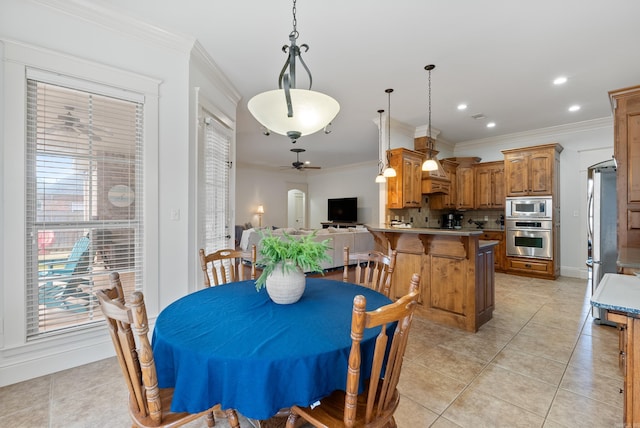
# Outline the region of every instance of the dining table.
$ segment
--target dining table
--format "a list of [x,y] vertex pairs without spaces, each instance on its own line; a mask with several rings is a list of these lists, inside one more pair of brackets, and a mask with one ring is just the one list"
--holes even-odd
[[[198,413],[219,404],[224,409],[233,409],[250,419],[265,420],[294,405],[309,406],[336,390],[345,390],[349,356],[352,341],[350,337],[353,301],[356,294],[366,297],[368,312],[392,302],[389,298],[371,289],[350,283],[322,278],[307,277],[305,290],[299,302],[284,305],[273,303],[264,287],[257,292],[254,280],[235,282],[199,290],[173,302],[158,314],[152,337],[152,346],[160,388],[174,388],[171,411]],[[362,359],[360,381],[361,391],[370,374],[369,367],[378,330],[366,330],[361,343]]]

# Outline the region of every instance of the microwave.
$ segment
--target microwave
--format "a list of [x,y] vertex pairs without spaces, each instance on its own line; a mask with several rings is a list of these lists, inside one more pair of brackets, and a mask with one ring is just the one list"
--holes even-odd
[[541,218],[552,219],[552,197],[510,197],[506,198],[506,218]]

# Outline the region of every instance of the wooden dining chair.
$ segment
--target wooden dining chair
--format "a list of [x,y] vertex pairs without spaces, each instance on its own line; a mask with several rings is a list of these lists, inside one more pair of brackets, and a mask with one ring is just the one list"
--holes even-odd
[[[344,257],[343,282],[352,282],[375,290],[389,297],[391,284],[392,275],[395,268],[397,253],[396,249],[392,251],[390,256],[378,251],[372,251],[362,254],[349,255],[349,247],[344,247]],[[355,264],[355,279],[350,280],[348,271],[350,265]]]
[[[345,390],[338,390],[321,399],[319,405],[307,407],[292,406],[285,428],[294,428],[300,417],[315,426],[332,428],[343,427],[396,427],[396,423],[393,415],[399,404],[400,395],[397,388],[414,311],[417,303],[419,292],[420,274],[414,273],[411,280],[408,294],[394,302],[372,311],[366,311],[366,298],[358,294],[354,299],[352,313],[351,334],[352,344],[350,352],[346,386]],[[364,391],[358,395],[361,366],[361,352],[360,345],[365,329],[380,329],[376,340],[374,353],[371,363],[371,377],[366,381]],[[397,322],[392,338],[387,336],[387,325]]]
[[204,275],[204,283],[206,287],[211,287],[211,277],[213,277],[213,282],[215,286],[222,284],[250,279],[254,280],[256,277],[256,260],[257,254],[256,245],[251,245],[250,258],[250,278],[246,278],[245,268],[242,262],[244,253],[240,250],[226,249],[219,250],[206,255],[204,249],[199,250],[201,265]]
[[[178,427],[205,415],[208,427],[213,427],[215,423],[213,411],[219,409],[219,405],[199,413],[172,413],[170,407],[174,388],[159,388],[153,353],[148,337],[148,320],[142,292],[136,291],[131,294],[129,303],[125,304],[123,291],[118,271],[110,274],[111,289],[97,291],[96,295],[105,318],[129,392],[129,413],[135,427]],[[236,412],[231,408],[225,411],[230,427],[240,428]],[[139,347],[137,350],[134,332],[138,340]]]

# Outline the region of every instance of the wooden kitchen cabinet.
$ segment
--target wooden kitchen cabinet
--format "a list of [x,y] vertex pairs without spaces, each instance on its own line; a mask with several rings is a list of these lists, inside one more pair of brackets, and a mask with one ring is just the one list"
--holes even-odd
[[505,231],[484,231],[481,238],[483,240],[498,241],[498,244],[494,248],[494,268],[496,272],[505,272],[506,268],[506,250]]
[[457,209],[471,209],[475,208],[474,203],[474,193],[475,189],[474,182],[475,184],[474,170],[472,166],[459,166],[456,173],[457,197]]
[[434,194],[429,197],[429,205],[430,209],[444,209],[455,210],[457,207],[457,198],[456,171],[458,163],[448,159],[442,159],[440,162],[444,170],[447,174],[450,180],[449,193],[445,194],[445,193]]
[[558,143],[529,147],[521,149],[502,150],[504,157],[506,196],[550,196],[556,193],[556,187],[560,182],[555,178],[558,173],[559,155],[563,148]]
[[614,112],[614,155],[617,165],[617,182],[618,248],[633,247],[640,247],[640,85],[609,92]]
[[488,162],[475,165],[475,209],[505,209],[505,172],[504,161],[497,161],[495,162]]
[[457,157],[453,158],[447,158],[458,163],[456,170],[456,209],[461,209],[463,210],[475,208],[475,174],[474,165],[480,162],[481,158],[477,157]]
[[396,171],[396,177],[387,177],[387,205],[390,209],[413,208],[421,208],[421,203],[422,193],[421,189],[423,154],[403,148],[389,150],[389,163]]
[[555,269],[553,260],[547,260],[531,258],[517,257],[507,257],[506,266],[508,273],[547,279],[554,279],[558,276]]

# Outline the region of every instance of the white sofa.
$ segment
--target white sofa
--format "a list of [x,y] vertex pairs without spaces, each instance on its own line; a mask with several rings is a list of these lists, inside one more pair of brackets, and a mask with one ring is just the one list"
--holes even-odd
[[[348,246],[351,254],[360,253],[366,253],[374,249],[374,241],[373,236],[365,227],[343,228],[338,228],[330,227],[325,229],[309,230],[300,230],[293,228],[289,228],[275,229],[270,232],[274,235],[282,234],[285,232],[293,237],[316,233],[316,240],[321,241],[328,239],[330,240],[328,253],[331,260],[322,263],[323,269],[330,269],[344,266],[344,247]],[[262,237],[260,231],[255,229],[244,230],[240,241],[240,247],[243,252],[249,254],[252,245],[255,243],[258,251],[258,261],[260,258],[260,242]]]

